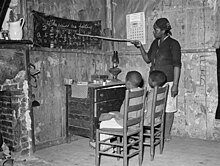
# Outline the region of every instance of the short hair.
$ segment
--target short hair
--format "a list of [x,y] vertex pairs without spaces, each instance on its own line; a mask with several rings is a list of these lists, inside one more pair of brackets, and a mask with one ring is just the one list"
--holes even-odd
[[154,85],[157,86],[161,87],[167,82],[167,78],[164,72],[158,70],[154,70],[150,72],[149,77],[151,79],[152,83],[156,84]]
[[133,86],[136,87],[143,87],[143,79],[141,74],[137,71],[129,71],[126,76],[126,81],[130,81]]

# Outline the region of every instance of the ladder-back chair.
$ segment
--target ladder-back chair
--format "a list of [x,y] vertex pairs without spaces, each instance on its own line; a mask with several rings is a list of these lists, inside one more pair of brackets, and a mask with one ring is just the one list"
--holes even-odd
[[[101,161],[101,155],[107,155],[112,157],[123,158],[123,166],[127,166],[128,164],[128,159],[136,155],[139,155],[138,160],[139,158],[139,166],[142,164],[143,150],[143,133],[144,113],[146,97],[146,90],[141,88],[136,88],[138,89],[134,91],[130,90],[126,90],[124,105],[123,128],[118,129],[114,128],[105,128],[97,129],[96,132],[96,166],[99,166]],[[100,140],[100,134],[106,134],[111,135],[111,138],[109,138],[104,140]],[[110,148],[115,148],[116,150],[115,152],[109,151]],[[136,116],[130,116],[128,115],[132,113],[134,115],[135,112]],[[102,148],[103,145],[107,146],[107,148]],[[109,141],[110,139],[116,141]]]
[[[150,123],[148,124],[144,124],[144,133],[143,144],[147,146],[150,146],[150,156],[151,162],[154,158],[155,152],[155,147],[156,145],[160,145],[160,154],[162,154],[164,145],[164,130],[165,112],[167,100],[167,98],[169,87],[169,86],[167,83],[165,86],[161,87],[156,87],[152,89],[154,90],[147,94],[146,101],[147,101],[146,110],[148,107],[148,109],[150,108],[151,109],[146,111],[150,111]],[[150,105],[150,106],[148,105],[149,103]]]

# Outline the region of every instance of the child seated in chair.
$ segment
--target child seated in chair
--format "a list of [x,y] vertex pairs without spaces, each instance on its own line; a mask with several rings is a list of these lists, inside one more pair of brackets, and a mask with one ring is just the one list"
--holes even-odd
[[150,91],[149,89],[147,96],[145,113],[144,124],[145,126],[150,125],[151,117],[151,110],[153,95],[152,90],[155,86],[162,87],[167,82],[167,78],[164,72],[156,70],[152,71],[151,71],[148,78],[148,83],[150,87],[151,88],[152,88]]
[[[100,126],[100,128],[123,128],[123,120],[124,108],[125,104],[123,100],[122,106],[121,104],[120,112],[117,111],[106,113],[101,114],[99,121],[101,121]],[[125,83],[126,89],[129,89],[133,91],[137,90],[143,86],[143,79],[141,74],[137,71],[129,71],[126,76]],[[105,134],[101,134],[100,136],[100,140],[103,140],[108,138],[112,136],[110,136]],[[131,104],[134,102],[140,102],[140,100],[139,98],[135,98],[131,100],[130,103]],[[90,146],[94,147],[95,149],[95,142],[90,142]],[[137,116],[135,115],[131,113],[132,114],[129,114],[130,117]]]

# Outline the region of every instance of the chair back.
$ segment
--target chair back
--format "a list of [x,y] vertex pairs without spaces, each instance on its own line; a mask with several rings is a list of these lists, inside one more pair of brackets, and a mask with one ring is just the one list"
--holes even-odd
[[151,131],[153,131],[156,124],[157,125],[164,125],[164,117],[166,108],[168,92],[169,88],[169,86],[167,83],[165,86],[161,87],[155,87],[153,90],[153,97],[151,105]]
[[[131,90],[126,90],[125,95],[124,103],[122,105],[121,111],[123,111],[123,128],[111,128],[106,128],[96,129],[96,166],[100,166],[100,159],[101,155],[106,155],[115,157],[119,158],[123,158],[123,166],[128,166],[128,159],[136,155],[139,155],[138,160],[139,158],[139,166],[143,165],[142,164],[143,152],[143,129],[144,115],[146,95],[146,89],[140,88],[136,88]],[[104,134],[110,137],[104,139],[100,139],[100,134]],[[117,150],[113,153],[107,151],[114,147]]]
[[[169,84],[164,85],[166,86],[160,87],[156,87],[154,88],[152,93],[148,93],[147,96],[147,106],[150,106],[150,108],[148,107],[147,113],[145,116],[145,122],[148,122],[144,124],[144,133],[143,131],[144,140],[143,144],[147,146],[150,146],[150,155],[151,161],[154,160],[155,150],[155,146],[159,144],[160,146],[160,152],[162,155],[164,144],[164,123],[166,106],[168,93],[169,88]],[[150,113],[150,123],[149,125],[148,120],[149,114],[148,113]]]
[[138,128],[136,127],[143,128],[144,116],[145,105],[146,95],[146,89],[142,88],[136,88],[138,89],[126,90],[125,97],[124,117],[123,124],[123,128],[125,133],[126,133],[128,129],[133,127]]

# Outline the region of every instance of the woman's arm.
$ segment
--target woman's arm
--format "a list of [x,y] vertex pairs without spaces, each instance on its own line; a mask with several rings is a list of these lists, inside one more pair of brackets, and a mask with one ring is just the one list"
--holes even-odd
[[174,66],[174,78],[173,85],[171,89],[171,96],[174,97],[177,95],[178,95],[178,89],[180,76],[181,72],[181,68],[176,66]]
[[144,60],[147,64],[151,62],[149,58],[148,54],[144,48],[141,42],[137,40],[135,40],[130,43],[134,44],[135,47],[139,48],[142,56]]
[[177,95],[178,95],[178,90],[179,82],[181,71],[181,47],[178,41],[172,43],[172,47],[170,48],[172,48],[171,52],[173,56],[174,73],[174,76],[173,85],[171,89],[171,96],[174,97]]

